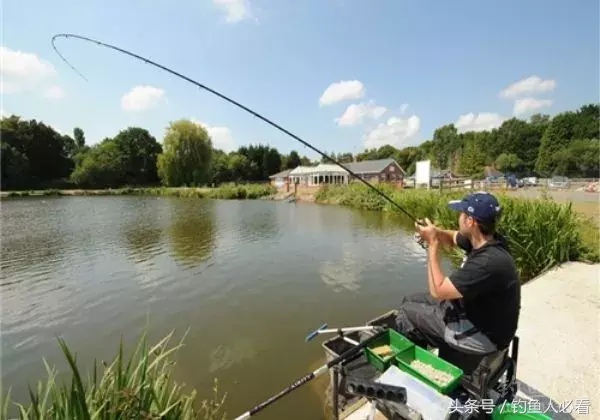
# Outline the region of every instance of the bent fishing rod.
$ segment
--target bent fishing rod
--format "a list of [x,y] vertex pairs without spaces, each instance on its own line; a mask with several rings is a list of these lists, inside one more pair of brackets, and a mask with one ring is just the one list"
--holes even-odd
[[81,40],[116,51],[144,62],[167,72],[213,94],[258,118],[264,122],[296,140],[302,144],[343,169],[379,195],[415,222],[422,225],[423,223],[415,218],[414,216],[403,208],[388,195],[358,175],[341,163],[327,155],[306,141],[274,122],[248,107],[215,90],[180,73],[154,61],[120,47],[81,35],[66,33],[61,33],[53,36],[51,41],[53,49],[66,64],[81,77],[85,80],[88,81],[84,75],[61,54],[56,45],[56,40],[61,37],[66,39],[73,38]]

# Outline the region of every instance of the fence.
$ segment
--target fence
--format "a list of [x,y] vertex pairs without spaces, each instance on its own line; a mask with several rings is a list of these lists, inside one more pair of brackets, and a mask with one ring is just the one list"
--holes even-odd
[[534,182],[527,182],[519,183],[517,187],[511,187],[504,178],[492,180],[479,180],[462,177],[464,178],[442,179],[432,179],[430,185],[424,184],[418,186],[414,180],[407,181],[406,186],[410,188],[427,188],[441,191],[456,190],[493,190],[523,188],[543,188],[573,190],[598,191],[598,187],[599,178],[574,178],[568,179],[564,182],[557,182],[550,178],[536,178]]

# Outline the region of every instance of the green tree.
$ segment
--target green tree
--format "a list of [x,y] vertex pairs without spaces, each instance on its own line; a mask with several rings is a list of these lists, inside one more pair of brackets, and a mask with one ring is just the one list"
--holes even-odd
[[207,183],[210,179],[210,169],[212,157],[212,141],[206,130],[202,127],[188,120],[180,120],[170,123],[165,135],[163,151],[158,157],[158,174],[164,185],[169,186],[197,186]]
[[[12,173],[12,177],[2,180],[2,187],[36,187],[46,184],[47,182],[68,177],[73,168],[73,162],[68,155],[69,145],[66,137],[57,132],[50,126],[35,120],[23,120],[15,115],[1,119],[0,128],[2,135],[2,143],[7,145],[3,149],[8,155],[5,163],[11,168],[7,173]],[[13,171],[18,171],[18,175]]]
[[465,141],[464,147],[459,159],[458,168],[459,172],[463,175],[471,176],[476,175],[481,173],[485,165],[486,155],[484,149],[480,143],[477,133],[465,133],[470,134]]
[[495,162],[495,167],[499,170],[503,172],[522,172],[523,161],[516,154],[512,153],[503,153],[498,156]]
[[301,159],[301,165],[304,166],[311,166],[312,164],[311,160],[308,157],[304,156]]
[[84,147],[85,143],[85,138],[84,133],[82,129],[78,127],[75,127],[73,131],[73,137],[75,141],[75,144],[78,149],[82,149]]
[[296,151],[292,150],[287,158],[283,169],[293,169],[301,165],[301,159],[299,155]]
[[124,180],[124,176],[120,159],[120,152],[118,147],[114,140],[106,138],[103,142],[90,149],[82,158],[71,175],[71,180],[76,184],[83,187],[101,188],[122,186]]
[[345,153],[341,153],[339,157],[339,162],[344,163],[349,163],[353,162],[354,159],[352,153],[347,152]]
[[442,169],[448,168],[451,163],[452,154],[460,145],[460,139],[458,135],[456,127],[452,124],[447,124],[435,130],[431,152],[433,156],[433,160],[432,162],[437,168]]
[[229,157],[226,153],[221,150],[215,149],[213,153],[211,171],[211,182],[217,185],[225,182],[229,182],[232,180],[231,173],[228,166],[229,162]]
[[119,132],[114,140],[119,152],[119,158],[125,182],[129,184],[140,184],[144,185],[157,183],[159,180],[157,172],[157,157],[162,151],[162,147],[152,135],[145,129],[137,127],[130,127]]
[[231,175],[231,180],[236,182],[240,182],[247,179],[247,175],[250,170],[251,165],[248,159],[244,155],[237,153],[233,153],[229,155],[228,162],[228,170]]
[[554,154],[568,147],[573,137],[575,126],[578,120],[578,115],[574,112],[569,111],[559,114],[554,117],[545,131],[542,138],[538,156],[535,167],[536,172],[544,176],[552,175],[555,171],[557,165],[557,161]]
[[263,160],[262,180],[266,180],[270,178],[268,177],[280,171],[282,161],[281,160],[281,156],[276,148],[269,148],[265,153]]

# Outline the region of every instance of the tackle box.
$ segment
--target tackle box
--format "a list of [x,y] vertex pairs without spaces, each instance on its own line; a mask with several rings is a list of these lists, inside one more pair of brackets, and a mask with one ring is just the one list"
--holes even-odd
[[[415,344],[402,335],[390,328],[380,337],[365,348],[365,355],[370,364],[380,371],[386,370],[393,362],[395,357],[402,352],[415,346]],[[389,345],[394,353],[384,358],[374,352],[373,349],[385,345]]]
[[[452,391],[458,386],[463,374],[463,370],[446,361],[420,346],[414,345],[397,354],[395,360],[395,365],[403,371],[421,380],[438,391],[443,394],[447,394]],[[433,380],[426,375],[413,368],[410,363],[416,360],[418,360],[425,364],[430,366],[436,370],[450,374],[453,378],[447,383],[442,385]]]

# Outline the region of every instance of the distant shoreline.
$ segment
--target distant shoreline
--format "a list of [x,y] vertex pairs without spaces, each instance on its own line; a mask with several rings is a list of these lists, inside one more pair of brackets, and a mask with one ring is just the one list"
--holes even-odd
[[184,197],[207,198],[230,199],[256,199],[276,195],[276,189],[270,185],[266,184],[242,184],[238,185],[227,184],[214,188],[206,187],[134,187],[95,189],[60,189],[32,190],[0,191],[0,198],[35,197],[68,196],[123,196],[127,195],[166,196]]

